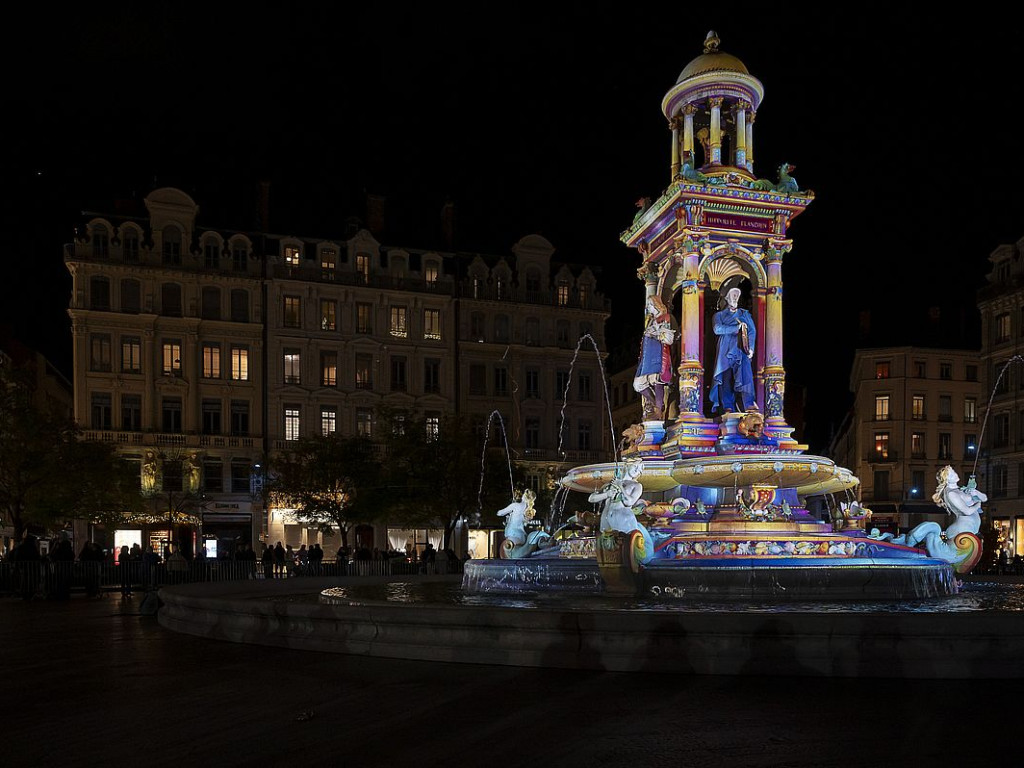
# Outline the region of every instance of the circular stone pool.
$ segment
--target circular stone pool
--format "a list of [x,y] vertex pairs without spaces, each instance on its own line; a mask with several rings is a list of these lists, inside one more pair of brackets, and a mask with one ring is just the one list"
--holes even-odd
[[[826,603],[676,602],[652,604],[602,597],[556,601],[534,596],[468,596],[457,592],[458,577],[384,580],[354,577],[346,579],[297,579],[184,585],[162,589],[159,621],[165,628],[211,638],[300,649],[415,660],[662,673],[963,678],[1024,677],[1024,586],[969,583],[957,597],[902,603]],[[327,588],[341,588],[324,602],[318,595]]]

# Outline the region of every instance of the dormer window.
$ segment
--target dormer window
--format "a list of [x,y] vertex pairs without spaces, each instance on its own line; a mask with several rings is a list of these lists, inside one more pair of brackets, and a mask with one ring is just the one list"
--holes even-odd
[[369,283],[370,268],[370,255],[366,253],[356,253],[356,270],[362,283],[367,284]]
[[424,278],[426,285],[431,286],[431,287],[436,285],[439,279],[440,272],[438,262],[428,261],[424,268]]
[[284,261],[286,265],[293,267],[298,267],[301,255],[299,247],[294,246],[285,246],[284,251]]
[[105,227],[98,225],[92,230],[92,249],[94,257],[106,258],[109,254],[109,234]]
[[569,303],[569,287],[568,283],[563,281],[557,285],[557,304],[560,306],[567,306]]
[[581,284],[578,286],[578,290],[579,306],[586,308],[589,300],[589,286],[585,284]]
[[177,266],[181,264],[182,240],[182,233],[177,227],[169,226],[164,228],[162,235],[163,263],[167,265]]

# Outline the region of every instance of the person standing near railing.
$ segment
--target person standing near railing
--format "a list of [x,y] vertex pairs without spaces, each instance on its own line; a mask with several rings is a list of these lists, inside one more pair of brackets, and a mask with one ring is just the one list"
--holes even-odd
[[62,536],[50,554],[51,565],[53,572],[53,598],[60,600],[66,600],[70,598],[74,553],[70,540]]
[[152,545],[149,545],[142,557],[143,586],[147,591],[157,587],[157,569],[159,565],[160,559]]
[[119,549],[118,560],[118,565],[120,577],[121,591],[122,598],[132,595],[129,566],[130,560],[130,551],[128,545],[124,545]]
[[33,535],[26,532],[20,545],[15,548],[11,554],[11,559],[15,562],[16,578],[19,585],[22,599],[27,601],[32,599],[37,589],[40,575],[41,557],[37,538]]
[[100,597],[100,572],[103,554],[95,542],[87,541],[79,554],[79,561],[82,565],[85,577],[86,597],[95,598]]
[[269,580],[273,578],[274,564],[274,548],[269,546],[265,546],[261,559],[263,571],[264,579]]
[[286,559],[286,553],[281,541],[278,541],[274,549],[274,574],[276,578],[283,578],[285,569]]

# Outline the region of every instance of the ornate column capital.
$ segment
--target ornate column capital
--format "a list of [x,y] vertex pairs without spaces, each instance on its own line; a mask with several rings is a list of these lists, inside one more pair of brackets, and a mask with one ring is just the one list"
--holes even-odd
[[736,102],[734,106],[734,111],[750,111],[752,105],[749,101],[741,99]]
[[684,121],[681,116],[677,115],[668,121],[668,126],[669,130],[676,131],[682,129],[684,126]]
[[698,107],[691,103],[692,104],[687,104],[682,108],[681,113],[685,116],[692,116],[698,112]]
[[710,108],[719,108],[723,105],[724,97],[718,96],[713,96],[708,98],[708,104]]
[[792,250],[792,240],[767,240],[763,249],[764,259],[768,264],[781,263],[785,254]]
[[647,283],[657,283],[659,273],[660,265],[652,262],[646,262],[637,269],[637,277]]

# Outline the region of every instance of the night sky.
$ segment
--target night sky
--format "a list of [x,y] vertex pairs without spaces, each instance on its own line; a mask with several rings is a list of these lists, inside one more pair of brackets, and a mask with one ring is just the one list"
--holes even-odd
[[[975,299],[994,247],[1024,236],[1019,188],[1023,167],[1019,119],[1021,70],[1017,25],[972,3],[970,16],[917,15],[891,4],[812,13],[792,3],[724,4],[707,15],[680,4],[630,4],[613,16],[592,5],[443,6],[308,9],[294,3],[256,16],[236,16],[211,4],[156,3],[75,7],[53,20],[50,7],[32,11],[0,51],[7,74],[2,159],[4,251],[0,277],[0,321],[68,371],[72,349],[66,311],[70,285],[60,252],[85,210],[111,210],[115,200],[140,200],[156,186],[180,186],[200,204],[200,227],[253,228],[258,181],[271,181],[270,230],[275,233],[340,239],[348,216],[363,216],[365,192],[387,196],[388,245],[437,246],[441,205],[449,198],[457,205],[459,250],[504,254],[524,234],[540,232],[557,247],[556,259],[593,266],[614,307],[608,342],[632,345],[642,314],[637,255],[617,242],[640,196],[658,197],[669,181],[669,135],[659,102],[688,61],[699,54],[708,28],[765,84],[765,98],[754,125],[756,170],[767,178],[783,160],[797,166],[792,175],[818,198],[790,229],[796,244],[786,263],[786,364],[791,383],[806,385],[812,447],[820,450],[845,411],[851,353],[858,344],[978,344]],[[872,312],[871,336],[858,336],[866,310]],[[938,326],[927,320],[931,306],[940,306]]]

